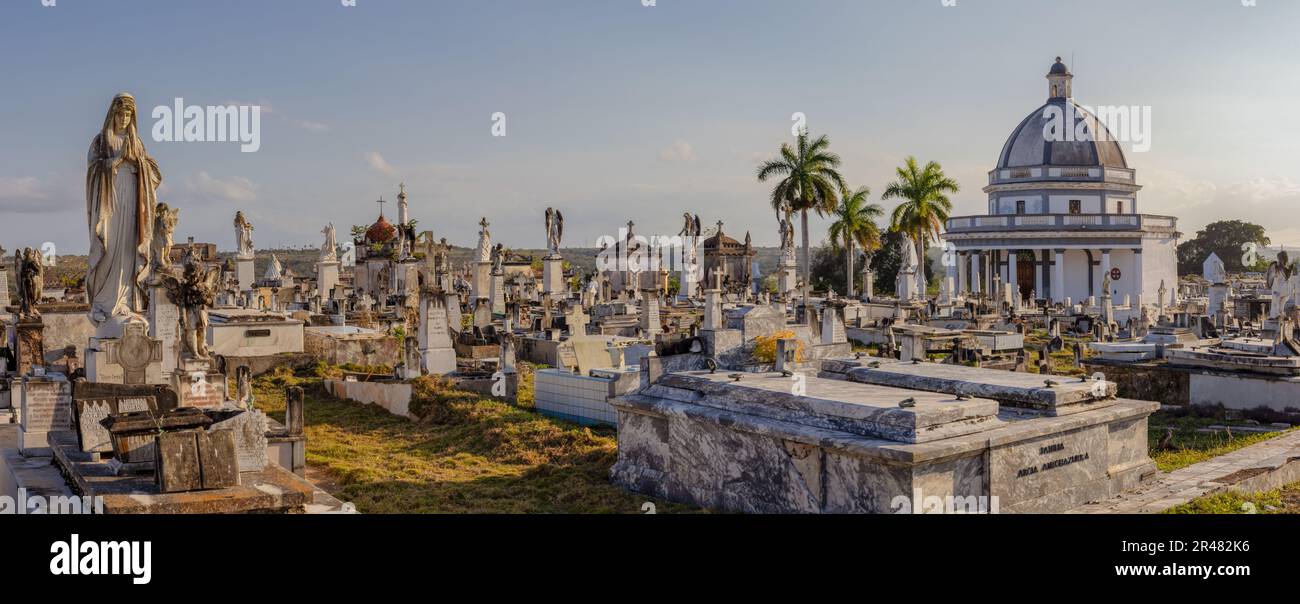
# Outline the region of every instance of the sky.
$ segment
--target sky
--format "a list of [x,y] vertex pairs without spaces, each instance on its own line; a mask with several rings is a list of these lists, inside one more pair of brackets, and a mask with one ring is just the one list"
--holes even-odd
[[[138,100],[141,134],[152,131],[156,106],[237,104],[261,107],[260,149],[246,154],[234,142],[144,142],[164,173],[160,199],[181,210],[176,236],[234,248],[233,214],[242,209],[254,225],[257,247],[320,245],[324,224],[334,222],[342,240],[352,225],[370,225],[404,181],[418,227],[459,245],[474,245],[479,217],[488,217],[494,240],[519,249],[544,247],[543,212],[552,205],[566,216],[564,246],[588,246],[632,219],[641,234],[676,234],[687,210],[739,239],[749,230],[758,246],[777,244],[777,225],[767,200],[771,185],[755,181],[756,166],[791,139],[791,116],[801,111],[812,134],[827,134],[851,185],[868,187],[887,211],[897,204],[879,197],[906,156],[936,161],[960,184],[953,215],[985,213],[987,175],[1012,129],[1047,98],[1046,72],[1059,54],[1074,72],[1074,96],[1080,104],[1151,107],[1151,149],[1140,153],[1124,148],[1141,185],[1139,212],[1177,216],[1186,238],[1214,219],[1241,219],[1264,225],[1275,244],[1300,245],[1300,163],[1294,150],[1300,123],[1292,114],[1300,94],[1300,1],[1272,0],[1158,0],[655,0],[425,0],[227,0],[53,0],[0,0],[0,234],[7,250],[53,242],[61,253],[82,254],[88,248],[84,189],[86,153],[115,93],[129,90]],[[823,239],[827,220],[813,218],[814,241]],[[496,113],[504,114],[505,136],[493,136]]]

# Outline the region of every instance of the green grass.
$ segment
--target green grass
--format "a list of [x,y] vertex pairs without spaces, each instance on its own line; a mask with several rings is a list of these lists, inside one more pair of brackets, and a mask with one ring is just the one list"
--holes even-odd
[[[1204,433],[1196,430],[1213,425],[1243,425],[1238,421],[1210,417],[1176,416],[1165,413],[1155,413],[1148,419],[1148,435],[1149,453],[1161,471],[1168,472],[1235,451],[1242,448],[1279,436],[1287,431],[1267,433],[1243,432],[1235,433],[1230,437],[1222,432]],[[1175,431],[1168,448],[1160,448],[1160,441],[1165,437],[1168,427]]]
[[1171,514],[1300,514],[1300,483],[1293,483],[1280,489],[1252,494],[1233,492],[1220,493],[1203,497],[1165,511],[1164,513]]
[[300,385],[306,390],[305,413],[309,474],[322,488],[365,513],[640,513],[643,502],[654,501],[659,513],[693,511],[690,507],[653,500],[612,485],[607,474],[618,456],[613,428],[593,429],[547,418],[528,410],[466,392],[451,390],[435,379],[421,378],[412,406],[424,419],[417,421],[396,417],[379,408],[336,399],[325,393],[315,369],[296,375],[284,370],[257,378],[255,385],[258,406],[277,419],[283,419],[285,385]]

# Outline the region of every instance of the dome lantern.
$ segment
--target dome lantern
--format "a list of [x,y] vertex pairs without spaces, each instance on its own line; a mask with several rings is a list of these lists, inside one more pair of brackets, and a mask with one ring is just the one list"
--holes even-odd
[[1062,62],[1062,58],[1058,56],[1055,62],[1050,69],[1046,77],[1049,81],[1049,100],[1066,99],[1072,98],[1072,80],[1073,76],[1066,65]]

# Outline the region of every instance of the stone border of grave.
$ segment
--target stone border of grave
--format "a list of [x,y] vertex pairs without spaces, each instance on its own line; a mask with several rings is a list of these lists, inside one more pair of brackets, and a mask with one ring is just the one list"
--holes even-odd
[[1271,490],[1300,481],[1300,430],[1290,433],[1160,475],[1152,481],[1133,491],[1106,500],[1089,503],[1066,512],[1081,514],[1140,514],[1159,513],[1202,497],[1228,491],[1253,493]]

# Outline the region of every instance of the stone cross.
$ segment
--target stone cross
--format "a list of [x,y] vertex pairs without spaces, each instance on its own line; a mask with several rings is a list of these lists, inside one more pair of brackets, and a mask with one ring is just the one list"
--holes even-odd
[[104,341],[109,364],[116,364],[123,368],[123,383],[129,385],[138,385],[146,383],[147,369],[152,362],[162,363],[162,341],[148,338],[145,323],[129,323],[124,327],[122,337],[115,342],[111,340]]

